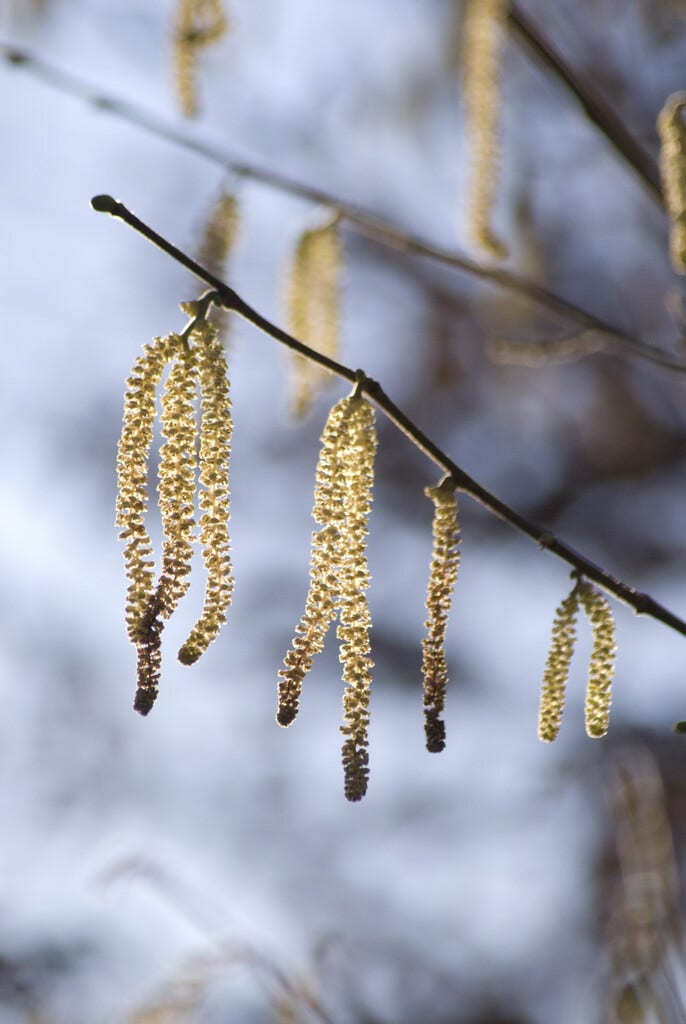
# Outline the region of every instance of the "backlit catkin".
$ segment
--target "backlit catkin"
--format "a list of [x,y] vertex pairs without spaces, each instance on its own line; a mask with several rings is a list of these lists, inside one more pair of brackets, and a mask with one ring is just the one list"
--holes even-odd
[[337,614],[339,618],[338,635],[345,684],[343,733],[345,737],[342,752],[346,797],[356,802],[366,791],[368,775],[367,735],[372,662],[369,641],[370,618],[366,595],[369,584],[369,573],[366,556],[367,519],[371,508],[375,453],[377,444],[373,407],[362,395],[354,393],[336,404],[330,412],[323,434],[316,476],[313,516],[319,527],[312,535],[310,582],[305,609],[280,673],[277,721],[284,726],[289,725],[297,715],[303,679],[323,645],[328,628]]
[[579,600],[578,584],[558,607],[553,624],[551,646],[545,668],[539,710],[538,737],[545,742],[551,742],[558,736],[564,707],[566,689],[576,637],[576,622]]
[[582,580],[579,584],[578,594],[580,603],[590,622],[593,634],[593,646],[589,665],[585,707],[585,723],[588,736],[595,738],[604,736],[608,730],[616,649],[614,622],[608,602],[600,592],[586,580]]
[[226,358],[215,327],[203,319],[190,336],[196,347],[202,410],[200,430],[199,477],[201,489],[198,503],[202,511],[199,527],[207,578],[203,608],[200,616],[177,656],[183,664],[193,664],[216,637],[225,621],[234,586],[230,556],[229,519],[229,462],[232,432],[231,408]]
[[432,557],[426,602],[428,616],[425,623],[427,634],[422,643],[423,655],[422,671],[423,675],[425,730],[427,750],[438,753],[445,748],[445,725],[441,717],[444,709],[448,676],[445,649],[445,636],[448,617],[459,564],[459,532],[455,486],[452,478],[447,477],[438,486],[426,488],[425,493],[434,504]]
[[500,84],[502,43],[508,6],[507,0],[467,0],[462,38],[462,84],[468,143],[471,165],[467,201],[467,209],[469,233],[474,244],[496,260],[503,260],[507,255],[507,249],[492,231],[491,222],[499,180],[500,138],[500,114],[502,99]]
[[684,112],[686,108],[686,92],[681,91],[670,95],[666,101],[658,117],[657,126],[661,142],[660,157],[660,169],[665,201],[670,220],[670,255],[674,270],[680,274],[686,274],[686,125],[684,121]]
[[341,539],[339,575],[340,590],[339,599],[340,614],[337,635],[340,642],[340,656],[346,688],[343,699],[344,725],[340,728],[345,737],[342,752],[346,798],[352,801],[360,800],[366,792],[368,779],[368,744],[369,702],[373,663],[370,657],[369,633],[371,622],[366,595],[370,580],[366,554],[367,521],[371,509],[375,454],[377,445],[373,406],[362,396],[355,395],[350,399],[351,409],[340,451],[345,483],[343,495],[344,533]]
[[222,7],[221,0],[177,0],[173,36],[173,58],[177,92],[182,111],[186,116],[191,117],[197,113],[197,95],[196,80],[198,57],[200,50],[217,41],[227,32],[228,23]]
[[[327,224],[304,231],[297,241],[288,275],[286,293],[288,330],[300,341],[319,352],[333,359],[338,358],[340,327],[339,295],[342,263],[342,249],[335,218]],[[330,380],[330,372],[295,352],[292,356],[293,364],[293,412],[296,417],[302,417],[309,411],[315,392]]]

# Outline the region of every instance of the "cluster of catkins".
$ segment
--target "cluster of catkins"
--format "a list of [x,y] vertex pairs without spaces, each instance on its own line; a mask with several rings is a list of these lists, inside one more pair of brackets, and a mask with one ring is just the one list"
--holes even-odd
[[[233,589],[228,527],[229,509],[228,464],[232,433],[227,366],[221,336],[226,325],[219,295],[210,291],[198,301],[181,306],[191,319],[185,330],[146,345],[127,382],[122,433],[118,451],[117,517],[129,581],[126,616],[129,636],[138,653],[138,679],[134,707],[143,715],[150,711],[159,690],[162,627],[188,589],[194,542],[201,543],[207,579],[202,613],[177,655],[183,664],[193,664],[216,637],[226,617]],[[297,715],[303,682],[335,619],[345,686],[342,755],[346,795],[352,802],[363,798],[368,784],[368,735],[371,676],[370,617],[366,594],[371,580],[366,555],[367,522],[371,510],[376,446],[374,408],[365,394],[365,376],[361,372],[352,393],[333,405],[324,428],[316,471],[309,589],[301,618],[279,674],[277,722],[288,727]],[[613,621],[605,598],[581,577],[557,611],[541,700],[539,736],[549,742],[558,734],[574,642],[577,610],[581,605],[592,624],[593,640],[586,705],[586,725],[589,736],[602,736],[607,730],[615,650]],[[445,643],[446,627],[459,564],[456,484],[448,474],[435,486],[425,489],[433,504],[433,546],[426,602],[427,614],[422,663],[426,747],[437,753],[445,747],[444,707],[448,677]],[[342,254],[335,216],[302,232],[294,251],[286,291],[288,323],[295,336],[333,358],[337,354],[339,325],[338,300]],[[218,278],[236,235],[238,215],[236,198],[223,194],[213,208],[200,251],[201,262]],[[160,384],[162,388],[158,495],[164,540],[158,580],[145,520],[148,507],[148,466]],[[293,411],[302,415],[327,374],[297,354]],[[200,518],[196,525],[196,487]]]

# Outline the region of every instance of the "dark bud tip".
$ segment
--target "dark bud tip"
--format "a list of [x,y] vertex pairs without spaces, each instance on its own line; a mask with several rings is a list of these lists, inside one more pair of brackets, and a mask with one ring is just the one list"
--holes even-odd
[[296,717],[297,713],[297,709],[289,706],[280,707],[276,716],[276,720],[279,725],[285,728],[292,724]]
[[683,734],[686,733],[686,721],[680,721],[675,724],[673,728],[674,732]]
[[112,215],[117,215],[119,205],[111,196],[104,194],[93,197],[90,202],[91,208],[97,212],[106,213]]
[[133,707],[140,715],[145,716],[150,712],[154,703],[156,695],[156,691],[148,689],[137,689],[135,697]]
[[5,52],[5,58],[10,64],[19,65],[25,64],[29,62],[29,58],[27,54],[18,50],[11,49]]

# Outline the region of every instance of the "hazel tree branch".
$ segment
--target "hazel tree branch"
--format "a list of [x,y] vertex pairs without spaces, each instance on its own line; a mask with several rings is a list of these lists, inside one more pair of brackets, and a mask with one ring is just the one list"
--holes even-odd
[[594,351],[649,362],[679,373],[686,373],[686,358],[674,352],[651,345],[536,283],[509,270],[487,266],[447,248],[433,244],[419,236],[408,232],[392,222],[322,189],[303,183],[283,174],[237,158],[220,148],[177,129],[135,104],[102,93],[92,84],[76,76],[56,68],[34,55],[0,41],[0,53],[10,65],[24,68],[56,89],[75,96],[99,110],[111,113],[155,136],[162,138],[209,161],[231,173],[316,204],[328,206],[337,211],[351,229],[383,246],[431,261],[457,272],[466,274],[526,299],[564,321],[573,323],[580,331],[596,331],[598,343]]
[[609,104],[592,86],[590,82],[576,73],[537,25],[516,0],[510,0],[509,23],[513,35],[534,57],[537,61],[547,68],[560,80],[576,99],[592,122],[606,137],[624,162],[633,169],[654,201],[664,210],[663,195],[657,163],[633,136]]
[[580,576],[592,581],[639,614],[648,615],[686,636],[686,622],[646,594],[638,591],[617,579],[555,536],[527,519],[499,499],[466,473],[421,430],[389,397],[378,382],[370,378],[361,370],[354,370],[308,347],[259,314],[233,290],[156,232],[119,202],[106,195],[98,195],[91,200],[92,209],[121,219],[211,287],[216,294],[215,302],[239,314],[269,336],[356,386],[359,391],[364,392],[398,429],[437,466],[450,475],[459,490],[469,495],[495,515],[568,564]]

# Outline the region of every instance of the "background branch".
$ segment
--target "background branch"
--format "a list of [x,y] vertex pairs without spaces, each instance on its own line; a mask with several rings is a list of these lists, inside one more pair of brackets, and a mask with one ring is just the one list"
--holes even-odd
[[74,95],[98,109],[106,111],[220,166],[229,172],[316,204],[327,205],[338,211],[352,229],[358,233],[390,248],[423,258],[491,284],[508,292],[522,296],[555,316],[571,322],[581,329],[598,331],[599,344],[597,350],[608,354],[640,359],[680,373],[686,373],[686,358],[678,354],[653,346],[530,280],[508,270],[489,267],[449,249],[433,244],[387,220],[322,189],[302,183],[286,175],[237,158],[226,151],[177,129],[130,102],[101,93],[95,86],[76,76],[52,66],[36,56],[5,43],[0,43],[0,52],[11,65],[22,67],[59,90]]

